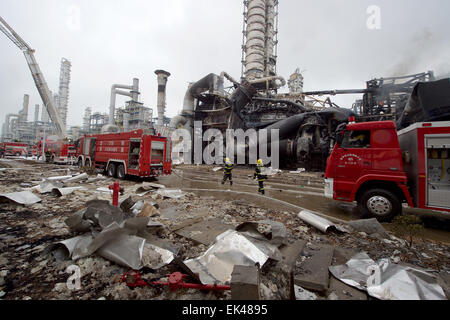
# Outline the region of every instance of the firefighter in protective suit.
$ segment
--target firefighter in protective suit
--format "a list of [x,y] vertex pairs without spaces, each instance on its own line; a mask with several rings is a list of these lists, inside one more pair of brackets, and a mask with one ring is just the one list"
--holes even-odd
[[264,181],[268,180],[267,179],[267,176],[263,174],[262,173],[262,168],[264,168],[263,163],[264,162],[261,159],[257,160],[257,165],[255,169],[254,177],[252,178],[258,178],[259,190],[257,191],[263,195],[265,194],[264,185]]
[[223,186],[228,179],[230,180],[230,184],[231,186],[233,185],[232,176],[233,165],[228,157],[227,159],[226,157],[225,162],[224,175],[222,183]]

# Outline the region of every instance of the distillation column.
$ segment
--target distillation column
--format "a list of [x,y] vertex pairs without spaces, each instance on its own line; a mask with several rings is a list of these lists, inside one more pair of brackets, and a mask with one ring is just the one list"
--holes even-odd
[[265,0],[249,0],[247,3],[247,15],[246,20],[247,24],[246,31],[245,58],[245,77],[250,80],[257,78],[262,78],[264,74],[265,38],[266,24],[266,7]]
[[67,125],[68,102],[69,98],[69,86],[71,78],[71,64],[69,60],[62,58],[61,63],[60,75],[59,92],[59,102],[58,109],[61,119],[65,126]]
[[276,57],[274,51],[276,44],[276,22],[277,14],[276,9],[277,1],[273,0],[266,0],[266,23],[265,56],[265,77],[276,76]]
[[84,116],[83,119],[83,125],[82,129],[86,132],[89,133],[90,127],[90,119],[92,112],[92,108],[88,107],[85,110]]
[[243,76],[248,80],[253,80],[265,77],[276,76],[276,58],[278,11],[278,0],[245,0],[244,5],[245,9],[244,13],[243,48]]
[[19,116],[17,125],[16,138],[22,141],[28,139],[32,135],[32,131],[30,127],[28,125],[29,103],[29,95],[25,93],[23,100],[23,107],[19,112]]

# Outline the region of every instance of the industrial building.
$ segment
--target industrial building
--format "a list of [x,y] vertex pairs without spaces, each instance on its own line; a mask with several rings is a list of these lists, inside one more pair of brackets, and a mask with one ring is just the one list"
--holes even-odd
[[[225,71],[218,75],[212,73],[199,80],[189,84],[178,116],[170,119],[165,116],[166,106],[166,88],[170,72],[156,69],[158,95],[156,105],[156,114],[140,100],[139,79],[134,78],[131,84],[115,84],[111,85],[109,112],[93,111],[92,105],[86,108],[82,125],[68,128],[66,132],[71,74],[71,63],[64,57],[61,61],[58,93],[53,94],[48,88],[33,55],[33,50],[1,19],[0,29],[24,52],[37,87],[46,107],[42,108],[41,120],[37,121],[36,110],[34,122],[28,122],[28,98],[24,99],[22,110],[16,114],[7,114],[2,130],[2,141],[17,140],[32,143],[40,139],[44,135],[57,135],[62,139],[68,138],[75,139],[84,134],[114,132],[125,132],[136,129],[143,129],[168,137],[177,128],[184,128],[193,133],[194,121],[201,121],[203,132],[211,128],[220,130],[224,134],[227,129],[269,129],[280,129],[280,156],[287,166],[302,167],[308,170],[324,170],[327,156],[335,142],[335,132],[337,127],[351,116],[357,116],[357,120],[401,120],[403,112],[409,112],[407,105],[412,91],[419,82],[431,82],[434,78],[432,72],[403,77],[375,79],[368,81],[365,89],[315,91],[305,92],[303,88],[304,80],[300,67],[287,79],[277,74],[279,0],[244,0],[241,77],[238,81]],[[355,102],[352,109],[341,108],[331,101],[330,95],[355,93],[364,95],[362,99]],[[123,106],[116,106],[116,95],[130,97]],[[287,84],[288,92],[280,92]]]
[[[212,128],[221,130],[224,136],[227,129],[282,129],[280,133],[280,159],[284,160],[284,165],[291,165],[295,167],[303,167],[309,170],[323,170],[327,155],[333,142],[330,135],[342,121],[346,121],[352,112],[346,109],[325,108],[325,103],[317,99],[305,100],[303,92],[303,77],[299,68],[291,75],[288,82],[281,76],[277,74],[278,18],[279,2],[274,0],[245,0],[244,5],[241,82],[237,81],[225,71],[219,75],[211,74],[188,86],[181,113],[171,121],[171,128],[184,128],[193,133],[193,121],[201,121],[203,132]],[[230,94],[225,88],[225,81],[230,82],[234,91]],[[287,83],[290,91],[283,94],[279,92]]]
[[[67,129],[66,137],[71,140],[75,140],[85,134],[99,133],[107,131],[112,127],[116,130],[124,132],[137,129],[148,129],[165,136],[170,136],[169,126],[171,119],[165,116],[166,84],[170,73],[157,69],[158,93],[158,117],[153,117],[153,109],[145,106],[143,102],[139,102],[139,79],[133,79],[133,85],[113,85],[111,90],[110,113],[92,112],[92,107],[85,108],[82,126],[74,126]],[[23,101],[23,108],[16,114],[8,114],[2,127],[1,142],[21,141],[30,144],[34,144],[45,136],[54,135],[56,130],[46,108],[40,108],[39,104],[35,106],[34,120],[28,122],[29,95],[25,95]],[[50,93],[62,122],[67,127],[67,122],[71,65],[70,61],[64,58],[61,60],[59,94]],[[132,99],[125,102],[124,107],[115,108],[117,94],[130,97]]]
[[[309,171],[324,171],[327,158],[336,140],[335,134],[338,126],[347,121],[352,116],[356,116],[358,121],[399,120],[403,114],[411,111],[406,107],[411,94],[419,82],[429,82],[433,80],[432,72],[394,78],[376,79],[367,82],[367,88],[363,89],[316,91],[304,92],[303,85],[304,79],[298,67],[287,82],[282,76],[277,75],[278,13],[279,2],[274,0],[244,0],[241,80],[237,81],[225,71],[218,75],[212,73],[201,79],[190,84],[187,89],[183,103],[183,107],[178,116],[172,119],[171,127],[187,129],[194,136],[194,122],[202,122],[202,132],[212,129],[218,129],[224,137],[227,129],[279,130],[279,156],[284,167],[303,168]],[[342,108],[332,102],[330,97],[337,94],[363,94],[363,99],[355,103],[352,109]],[[225,81],[231,83],[232,93],[227,91]],[[289,89],[288,94],[279,92],[287,84]],[[223,158],[234,156],[226,153],[225,145]],[[246,155],[250,154],[250,146],[246,145]],[[328,96],[325,100],[320,96]]]
[[[22,109],[16,114],[8,114],[2,127],[2,131],[1,142],[7,142],[18,141],[30,144],[30,145],[41,139],[44,135],[48,136],[54,134],[55,127],[49,116],[47,108],[43,107],[41,110],[39,103],[35,105],[34,116],[33,121],[28,121],[29,109],[29,95],[25,93],[23,100]],[[62,58],[61,62],[59,88],[58,94],[53,94],[50,90],[50,95],[61,119],[65,126],[67,123],[67,119],[69,96],[69,91],[71,68],[71,64],[69,60]]]

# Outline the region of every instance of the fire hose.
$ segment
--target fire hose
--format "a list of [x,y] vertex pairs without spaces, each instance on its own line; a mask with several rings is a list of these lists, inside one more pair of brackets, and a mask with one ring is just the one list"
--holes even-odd
[[138,271],[130,271],[121,276],[121,283],[125,283],[129,288],[144,287],[157,287],[168,286],[170,289],[170,291],[175,291],[181,288],[216,291],[222,291],[229,290],[232,288],[228,285],[216,285],[218,284],[210,285],[197,284],[189,283],[185,283],[184,280],[187,276],[187,275],[177,272],[168,275],[168,282],[157,281],[144,279]]

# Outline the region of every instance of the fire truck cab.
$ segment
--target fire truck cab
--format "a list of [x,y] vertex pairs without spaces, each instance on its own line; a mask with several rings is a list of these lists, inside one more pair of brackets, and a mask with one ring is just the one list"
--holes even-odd
[[380,122],[356,123],[343,126],[339,129],[337,143],[327,162],[327,167],[325,175],[325,196],[340,201],[351,202],[356,201],[364,217],[375,217],[382,222],[391,221],[394,217],[402,212],[402,204],[407,203],[410,207],[450,212],[450,122],[417,123],[397,133],[395,123],[390,120]]
[[171,174],[171,144],[169,139],[165,137],[144,134],[144,130],[140,129],[129,132],[121,133],[97,134],[87,135],[79,139],[77,143],[77,162],[80,167],[84,166],[102,169],[110,176],[124,179],[126,175],[130,175],[142,177],[153,177]]

